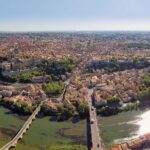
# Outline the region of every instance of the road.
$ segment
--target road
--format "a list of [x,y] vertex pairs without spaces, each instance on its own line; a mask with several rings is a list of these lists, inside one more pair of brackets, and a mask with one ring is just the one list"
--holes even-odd
[[89,111],[90,121],[91,137],[91,141],[92,145],[91,146],[91,150],[103,150],[102,142],[101,141],[99,129],[97,119],[96,108],[94,108],[94,106],[92,104],[92,97],[93,89],[89,89],[88,91],[88,95]]

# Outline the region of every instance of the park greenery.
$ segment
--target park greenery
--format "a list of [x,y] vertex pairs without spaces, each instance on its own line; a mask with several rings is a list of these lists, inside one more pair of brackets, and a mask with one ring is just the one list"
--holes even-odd
[[32,82],[32,78],[36,76],[41,76],[43,74],[42,71],[38,70],[34,71],[33,71],[29,73],[20,74],[20,75],[5,76],[1,77],[3,78],[3,81],[12,82],[18,82],[16,81],[23,83],[31,83]]
[[117,60],[118,59],[114,57],[110,60],[110,64],[105,68],[108,72],[113,72],[122,71],[128,69],[133,69],[133,68],[137,69],[141,69],[149,66],[150,64],[145,58],[142,58],[134,57],[130,59],[125,61],[121,61]]
[[18,77],[20,82],[25,83],[31,83],[32,81],[32,77],[33,77],[31,73],[24,73],[26,74],[22,74]]
[[147,73],[143,79],[142,84],[140,88],[140,91],[139,96],[140,100],[142,103],[147,102],[149,101],[150,97],[150,73]]
[[130,45],[129,43],[127,47],[130,49],[150,49],[150,44],[146,43],[130,43]]
[[[67,73],[71,72],[74,67],[76,66],[76,62],[73,59],[69,58],[63,58],[60,60],[43,60],[40,64],[36,66],[39,69],[37,70],[25,73],[18,74],[9,76],[4,76],[3,77],[1,67],[0,70],[0,78],[4,79],[3,80],[3,81],[10,82],[18,82],[27,83],[31,83],[33,78],[39,76],[46,76],[46,82],[54,81],[58,81],[62,80],[62,75],[66,75]],[[0,62],[6,60],[6,58],[0,57]]]
[[120,101],[120,99],[116,97],[110,97],[109,99],[108,97],[107,104],[111,106],[113,105],[118,106]]
[[103,69],[110,73],[120,71],[129,70],[134,68],[136,69],[140,69],[150,66],[150,65],[149,61],[145,58],[134,57],[127,60],[118,60],[114,55],[111,60],[107,61],[93,61],[88,65],[87,66],[88,71],[90,71],[90,72],[97,69]]
[[87,150],[87,147],[82,145],[56,145],[52,146],[49,148],[47,149],[50,150]]
[[49,75],[56,76],[66,74],[67,72],[71,72],[72,70],[76,65],[75,61],[73,59],[69,58],[64,58],[59,61],[53,60],[48,61],[50,60],[46,60],[42,61],[41,65],[40,66],[41,70],[47,74]]
[[42,88],[48,96],[57,95],[62,93],[64,89],[65,85],[62,81],[57,81],[53,82],[45,83],[42,85]]

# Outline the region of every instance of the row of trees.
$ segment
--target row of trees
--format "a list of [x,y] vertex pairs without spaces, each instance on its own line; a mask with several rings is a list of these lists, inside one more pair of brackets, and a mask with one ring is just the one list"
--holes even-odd
[[73,59],[69,58],[66,58],[59,61],[53,60],[50,61],[46,60],[45,60],[42,62],[40,66],[41,70],[47,74],[55,76],[63,74],[66,74],[67,72],[71,72],[72,70],[76,65],[76,64]]
[[45,115],[55,116],[59,119],[58,120],[64,119],[68,119],[72,117],[79,116],[81,117],[79,118],[85,118],[87,116],[88,110],[88,105],[80,102],[76,102],[76,104],[68,104],[66,103],[61,106],[59,106],[55,109],[54,109],[50,106],[46,104],[45,103],[42,107],[42,111],[43,111]]
[[106,106],[98,107],[97,109],[97,113],[101,115],[102,116],[109,116],[117,114],[124,111],[135,110],[137,110],[139,107],[140,103],[141,102],[137,101],[130,103],[128,103],[125,105],[120,104],[121,100],[119,98],[115,97],[111,97],[107,99],[107,104]]
[[146,74],[142,82],[142,84],[140,88],[140,92],[139,97],[142,103],[149,101],[150,97],[150,74],[148,74],[150,73]]
[[129,45],[128,43],[128,48],[131,49],[150,49],[150,44],[146,43],[130,43]]
[[97,109],[97,113],[101,115],[102,116],[108,116],[115,115],[121,112],[126,111],[133,110],[137,110],[139,107],[140,103],[138,102],[132,102],[134,103],[129,103],[125,106],[118,107],[104,106],[100,108]]
[[[88,105],[84,103],[82,103],[78,101],[76,101],[76,102],[72,104],[64,103],[63,105],[59,106],[55,109],[52,107],[46,104],[42,105],[42,112],[46,115],[52,116],[56,116],[58,119],[59,120],[63,120],[68,119],[72,117],[80,116],[80,118],[85,118],[87,116],[88,110]],[[35,108],[35,106],[29,106],[25,103],[20,103],[22,102],[16,101],[17,102],[10,101],[4,98],[1,98],[0,101],[0,105],[4,105],[3,106],[8,108],[19,114],[25,115],[29,115],[32,114]]]
[[31,83],[32,82],[32,78],[36,76],[40,76],[44,74],[43,73],[41,70],[36,70],[38,71],[33,71],[30,73],[26,73],[19,75],[5,76],[3,76],[0,72],[0,76],[3,81],[10,82],[18,82],[16,81],[23,83]]
[[32,113],[34,109],[34,107],[29,106],[25,103],[22,103],[18,101],[16,102],[8,101],[10,100],[1,99],[0,101],[0,105],[2,105],[7,108],[8,108],[17,113],[23,115],[28,115],[32,114]]
[[128,69],[132,69],[134,68],[139,69],[144,68],[150,66],[150,64],[148,60],[144,58],[131,58],[131,59],[120,62],[116,57],[112,57],[112,58],[109,62],[107,61],[95,61],[91,62],[91,64],[87,66],[88,70],[90,71],[94,69],[94,70],[99,69],[104,69],[109,72],[113,72],[122,71]]
[[61,94],[65,86],[65,84],[61,81],[57,81],[59,82],[54,82],[44,83],[42,86],[42,88],[48,96],[56,95]]

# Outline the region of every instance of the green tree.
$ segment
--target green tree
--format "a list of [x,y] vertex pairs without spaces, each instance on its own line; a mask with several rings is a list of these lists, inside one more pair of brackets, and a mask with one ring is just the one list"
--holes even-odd
[[148,101],[150,98],[150,87],[149,87],[141,91],[140,90],[139,98],[140,96],[140,101]]
[[19,76],[19,81],[24,83],[28,83],[32,82],[32,76],[33,78],[32,74],[28,73],[26,73]]
[[45,91],[48,96],[54,95],[61,94],[65,86],[65,84],[64,83],[60,81],[61,82],[57,82],[45,83],[42,85],[43,90]]
[[79,107],[77,108],[80,116],[81,118],[85,118],[87,114],[88,110],[88,105],[83,103],[81,103],[77,106]]
[[109,105],[118,105],[120,101],[120,99],[116,97],[112,97],[108,99],[107,102]]

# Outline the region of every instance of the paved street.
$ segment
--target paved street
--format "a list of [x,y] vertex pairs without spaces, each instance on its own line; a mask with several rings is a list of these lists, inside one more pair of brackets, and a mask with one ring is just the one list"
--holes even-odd
[[92,104],[92,97],[93,89],[89,89],[88,92],[89,106],[90,112],[89,110],[90,116],[90,121],[91,131],[91,135],[92,145],[91,150],[103,150],[103,149],[101,141],[99,129],[97,119],[96,108],[94,108],[94,106]]

